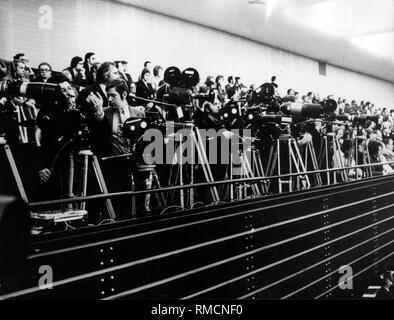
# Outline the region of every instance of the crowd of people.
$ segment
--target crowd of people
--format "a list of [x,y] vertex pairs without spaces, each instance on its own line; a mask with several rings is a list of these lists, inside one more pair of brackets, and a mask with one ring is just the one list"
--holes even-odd
[[[10,130],[7,139],[13,144],[35,144],[39,150],[37,173],[42,183],[49,184],[53,179],[57,183],[63,179],[63,172],[56,172],[53,161],[58,152],[65,132],[74,130],[71,120],[64,122],[64,111],[77,110],[84,115],[91,134],[90,146],[97,156],[117,156],[130,153],[130,139],[123,135],[122,125],[129,117],[144,118],[149,113],[155,112],[163,121],[175,120],[174,110],[153,101],[162,99],[168,85],[163,78],[164,68],[149,61],[145,62],[138,80],[134,82],[127,70],[127,60],[99,63],[94,52],[87,52],[84,58],[78,56],[71,59],[70,66],[59,72],[53,71],[50,63],[44,62],[39,64],[35,73],[29,64],[29,60],[24,53],[17,53],[10,64],[0,63],[0,79],[55,84],[59,86],[64,98],[62,102],[21,96],[3,95],[0,99],[0,110],[11,110],[12,116],[16,124],[17,132]],[[394,110],[387,107],[376,107],[373,102],[350,100],[340,97],[336,99],[338,106],[335,113],[364,117],[365,121],[361,124],[335,122],[331,128],[340,147],[330,151],[330,166],[339,168],[372,163],[382,163],[373,167],[373,175],[393,173],[394,154],[393,149]],[[239,76],[207,76],[205,82],[201,81],[193,90],[197,93],[215,92],[215,102],[196,104],[194,114],[199,127],[220,129],[217,115],[220,108],[231,102],[240,101],[256,89],[255,85],[246,86]],[[102,162],[102,165],[112,172],[112,178],[107,180],[111,192],[122,191],[129,188],[129,168],[120,164]],[[293,89],[288,89],[285,96],[281,97],[281,102],[310,103],[321,103],[328,99],[334,99],[332,95],[321,99],[318,93],[310,92],[304,95]],[[347,173],[347,180],[366,176],[366,170],[350,169]],[[328,126],[316,120],[314,129],[320,136]],[[280,96],[276,76],[272,76],[270,83],[274,87],[275,95]],[[19,125],[33,119],[36,123],[31,126]],[[355,152],[355,144],[359,150]],[[127,207],[120,204],[119,208]],[[66,156],[62,161],[68,161]]]

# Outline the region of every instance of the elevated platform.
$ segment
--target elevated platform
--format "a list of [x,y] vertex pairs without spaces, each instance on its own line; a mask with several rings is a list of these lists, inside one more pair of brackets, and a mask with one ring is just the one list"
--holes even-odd
[[[163,215],[56,233],[36,236],[32,253],[28,258],[30,275],[24,284],[25,289],[1,297],[11,299],[207,299],[211,298],[228,299],[309,299],[360,298],[368,280],[377,276],[381,270],[394,263],[394,181],[392,176],[382,176],[343,184],[218,205]],[[52,290],[41,290],[38,286],[38,270],[41,265],[49,265],[53,269],[54,281]],[[352,278],[352,289],[341,289],[340,282],[344,274],[339,271],[341,266],[350,266]]]

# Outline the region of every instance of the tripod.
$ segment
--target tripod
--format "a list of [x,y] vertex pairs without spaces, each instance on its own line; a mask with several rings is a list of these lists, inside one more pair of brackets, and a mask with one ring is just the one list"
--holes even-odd
[[[241,162],[239,167],[237,168],[234,167],[234,161],[232,152],[230,153],[230,157],[229,176],[232,181],[235,169],[238,169],[239,171],[237,175],[240,178],[244,178],[265,177],[265,174],[259,150],[252,144],[245,150],[239,150],[240,154],[240,158]],[[237,192],[236,197],[237,200],[240,200],[248,196],[248,189],[250,186],[252,196],[256,197],[268,194],[268,189],[267,182],[268,181],[264,180],[260,182],[252,182],[251,184],[243,183],[238,184],[235,188]],[[235,197],[234,194],[234,184],[230,183],[230,201],[233,201]]]
[[[188,138],[190,139],[190,143],[187,147],[190,151],[190,155],[189,159],[191,162],[190,167],[189,182],[192,186],[194,182],[195,173],[194,175],[195,156],[196,154],[203,171],[206,182],[214,182],[213,174],[211,170],[206,152],[199,129],[191,123],[175,123],[174,125],[178,127],[188,127]],[[184,152],[183,145],[183,139],[186,135],[179,134],[178,139],[180,142],[178,151],[175,155],[172,162],[170,181],[172,176],[174,166],[178,165],[173,184],[184,185],[185,178],[185,174],[183,156]],[[209,188],[213,203],[218,203],[220,200],[219,194],[216,186],[209,187]],[[194,200],[195,196],[193,188],[190,188],[188,192],[189,202],[189,206],[191,209],[194,205]],[[185,207],[185,192],[182,188],[179,192],[180,206],[183,210]]]
[[[296,172],[300,174],[297,177],[297,179],[301,179],[303,189],[307,189],[310,188],[310,182],[309,177],[305,174],[301,175],[306,172],[306,168],[303,160],[300,153],[297,143],[294,138],[289,135],[280,135],[275,141],[275,142],[271,147],[269,157],[267,164],[269,171],[268,176],[272,176],[277,168],[278,175],[285,174],[293,174],[293,165]],[[285,180],[279,177],[278,182],[279,193],[282,193],[282,185],[287,183],[289,192],[293,191],[293,176],[291,176]],[[283,149],[284,147],[287,152],[287,158],[288,162],[282,163],[283,159],[281,157]],[[282,168],[286,163],[288,166],[288,172],[282,172]]]
[[[365,150],[363,159],[361,164],[366,165],[364,164],[369,164],[371,163],[370,158],[370,154],[367,145],[367,138],[364,136],[356,136],[353,141],[352,147],[348,161],[348,164],[350,167],[353,162],[353,160],[355,161],[355,165],[359,165],[359,153],[358,151],[361,144],[365,144]],[[372,177],[372,169],[371,167],[367,167],[365,172],[367,176]],[[359,179],[359,173],[357,169],[356,172],[356,179]],[[360,141],[362,141],[361,143],[360,145]]]
[[0,144],[3,148],[5,152],[8,161],[13,175],[13,177],[16,183],[20,197],[28,204],[28,200],[26,192],[24,187],[14,158],[9,145],[7,143],[6,137],[0,136]]
[[[322,136],[322,140],[320,149],[319,154],[319,167],[322,171],[330,168],[331,160],[330,158],[331,150],[333,155],[340,151],[340,143],[338,139],[333,132],[328,132]],[[348,176],[346,170],[341,170],[342,179],[346,182],[348,181]],[[326,175],[327,181],[327,185],[331,185],[331,177],[330,172],[327,171]],[[345,165],[341,157],[338,157],[339,167],[344,169]],[[337,180],[335,172],[333,174],[333,184],[337,183]]]
[[[83,158],[82,177],[82,188],[80,196],[85,197],[87,193],[88,174],[89,162],[91,163],[94,170],[95,176],[102,194],[108,194],[108,190],[96,155],[94,155],[92,151],[88,149],[80,150],[75,154]],[[69,166],[68,171],[66,196],[70,198],[74,197],[73,193],[75,180],[74,177],[75,170],[74,161],[75,152],[71,147],[68,154]],[[106,208],[111,219],[115,219],[116,218],[112,204],[111,199],[106,199],[105,202]],[[78,210],[85,210],[86,206],[86,202],[82,202],[76,206]],[[70,202],[66,210],[68,211],[73,210],[73,206]]]
[[[319,168],[319,166],[315,151],[314,144],[313,146],[313,141],[310,141],[300,147],[300,152],[304,154],[304,159],[305,167],[309,172],[308,167],[308,161],[310,158],[313,171],[317,171]],[[320,173],[315,173],[314,175],[316,183],[316,186],[322,186],[322,179]]]

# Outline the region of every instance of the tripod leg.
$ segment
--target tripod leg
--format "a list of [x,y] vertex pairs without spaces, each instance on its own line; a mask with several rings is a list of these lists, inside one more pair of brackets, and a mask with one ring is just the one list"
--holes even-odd
[[[87,193],[87,188],[88,170],[88,155],[84,155],[83,173],[82,188],[82,197],[85,197]],[[82,202],[81,205],[81,209],[84,210],[85,210],[86,206],[86,202]]]
[[[152,186],[153,179],[153,175],[152,171],[150,171],[149,176],[146,182],[146,190],[151,190]],[[150,193],[147,193],[145,196],[145,209],[146,211],[150,211]]]
[[[165,207],[166,205],[166,203],[164,195],[163,196],[162,192],[157,192],[159,193],[155,193],[157,201],[160,207]],[[156,188],[160,189],[161,187],[161,186],[158,175],[155,169],[153,172],[153,181],[156,187]]]
[[280,177],[281,173],[281,169],[280,152],[280,142],[278,139],[277,148],[277,155],[276,160],[278,171],[278,177],[279,175],[278,181],[279,189],[279,193],[282,193],[282,179]]
[[[136,196],[134,195],[132,195],[132,218],[136,218]],[[135,182],[133,173],[130,173],[131,185],[131,189],[134,193],[135,189]]]
[[[200,135],[199,134],[198,130],[197,128],[195,133],[194,131],[191,132],[193,141],[196,146],[199,159],[200,159],[201,163],[205,176],[206,180],[209,182],[214,182],[212,173],[209,166],[208,159],[207,159],[204,147],[202,144]],[[213,199],[213,202],[217,202],[219,201],[219,197],[218,192],[216,186],[211,186],[210,189],[211,195]]]
[[[257,149],[255,154],[256,158],[256,165],[259,172],[258,174],[260,177],[264,177],[266,176],[264,170],[261,158],[260,153]],[[263,180],[261,181],[261,185],[263,192],[263,194],[268,194],[267,181],[268,180]]]
[[[358,149],[359,147],[358,140],[356,137],[355,142],[355,148],[354,152],[355,164],[357,166],[359,165],[358,156]],[[359,178],[359,171],[357,167],[356,169],[356,180],[360,179]]]
[[[368,164],[371,164],[370,154],[368,149],[368,145],[366,143],[366,152],[367,156]],[[369,177],[372,177],[373,176],[372,172],[372,168],[370,165],[368,168],[369,173]]]
[[[180,139],[179,154],[179,168],[180,176],[179,185],[182,186],[183,184],[183,160],[182,162],[183,154],[183,137],[184,136],[180,135]],[[180,189],[180,205],[183,210],[185,208],[184,197],[184,190],[182,189]]]
[[[253,172],[252,167],[249,160],[248,155],[244,153],[249,151],[247,149],[243,154],[244,161],[247,174],[247,177],[250,178],[254,178],[255,176]],[[251,182],[251,184],[252,192],[253,192],[255,196],[257,196],[261,195],[257,184],[256,182]],[[252,160],[254,160],[254,150],[250,150],[252,156]]]
[[[231,152],[229,156],[230,156],[229,171],[229,177],[231,181],[233,178],[233,156]],[[234,199],[234,184],[232,183],[230,183],[230,201],[233,201]]]
[[[301,155],[299,151],[296,143],[294,139],[292,142],[292,144],[296,153],[296,157],[294,154],[294,152],[291,148],[291,155],[295,164],[297,172],[306,172],[306,169],[301,157]],[[310,183],[309,178],[305,173],[304,178],[306,183],[305,187],[308,188],[310,188]],[[299,164],[299,166],[296,160],[298,156]],[[300,169],[301,166],[301,171]]]
[[17,185],[18,190],[19,194],[23,200],[27,203],[28,203],[28,199],[18,170],[13,156],[10,148],[9,145],[5,144],[4,147],[5,152],[13,174],[13,176]]
[[[325,137],[325,155],[325,161],[326,165],[325,169],[328,170],[329,168],[329,161],[328,144],[328,139],[329,138]],[[327,171],[327,182],[329,186],[331,183],[331,179],[330,181],[331,176],[329,175],[331,175],[329,171]],[[335,178],[336,172],[334,170],[333,174],[335,180]]]
[[[97,158],[94,154],[92,157],[93,161],[93,167],[101,193],[104,194],[108,194],[108,190],[106,186],[104,178]],[[106,206],[109,216],[112,220],[116,218],[113,207],[111,199],[106,199],[105,202]]]
[[[191,159],[192,163],[190,163],[190,184],[193,185],[194,183],[194,164],[195,160],[194,147],[193,139],[191,139],[191,150],[190,148],[191,155]],[[189,190],[189,208],[193,208],[194,202],[194,190],[195,189],[191,188]]]
[[[318,168],[318,164],[314,147],[313,142],[312,140],[308,145],[311,158],[314,171],[317,171],[319,167]],[[315,176],[316,176],[317,186],[322,186],[322,179],[320,173],[316,173]]]
[[[68,198],[72,198],[73,196],[73,191],[74,173],[74,156],[72,151],[70,151],[69,154],[69,172],[68,179],[67,192],[67,196]],[[68,203],[67,206],[67,210],[71,210],[73,209],[73,205],[72,203]]]
[[272,159],[274,152],[275,145],[273,145],[275,144],[271,145],[268,158],[266,166],[266,168],[265,172],[270,172],[271,165]]

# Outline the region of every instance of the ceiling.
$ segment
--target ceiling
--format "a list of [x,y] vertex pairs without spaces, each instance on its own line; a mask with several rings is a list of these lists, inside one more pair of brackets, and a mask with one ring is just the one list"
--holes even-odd
[[117,0],[131,5],[216,29],[240,36],[255,41],[348,69],[367,74],[378,78],[394,82],[394,0],[243,0]]

